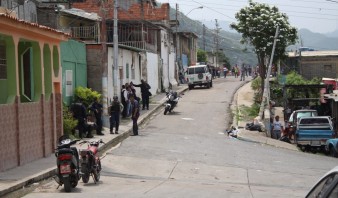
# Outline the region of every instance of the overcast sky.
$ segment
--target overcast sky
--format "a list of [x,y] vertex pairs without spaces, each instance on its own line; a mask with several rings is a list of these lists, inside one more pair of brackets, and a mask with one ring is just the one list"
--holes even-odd
[[[314,32],[324,33],[332,32],[338,29],[338,0],[255,0],[255,2],[266,3],[272,5],[277,6],[281,12],[286,13],[289,17],[289,21],[291,25],[299,29],[306,28]],[[235,22],[235,15],[240,9],[248,4],[248,0],[156,0],[161,3],[169,3],[171,7],[175,8],[176,3],[177,3],[181,12],[188,15],[189,18],[197,20],[206,20],[215,21],[215,19],[228,21],[231,22]],[[194,9],[201,6],[203,6],[203,9]]]

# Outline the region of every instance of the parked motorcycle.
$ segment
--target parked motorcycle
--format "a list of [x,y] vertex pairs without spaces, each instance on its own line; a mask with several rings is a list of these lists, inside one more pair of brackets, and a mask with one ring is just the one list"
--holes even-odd
[[79,179],[80,181],[79,166],[79,156],[76,147],[71,147],[71,145],[75,145],[78,140],[72,140],[66,135],[59,137],[59,143],[58,145],[55,153],[57,166],[57,177],[53,177],[59,185],[58,188],[63,185],[66,192],[71,192],[71,188],[75,188],[77,186]]
[[167,99],[165,104],[164,115],[165,115],[169,112],[170,112],[175,108],[178,103],[178,101],[180,97],[181,96],[178,96],[177,92],[175,92],[171,90],[169,90],[166,94]]
[[81,145],[86,143],[88,145],[88,149],[80,150],[80,160],[81,166],[82,180],[84,183],[88,183],[90,176],[92,176],[95,184],[96,183],[98,182],[100,178],[101,166],[100,158],[98,155],[98,148],[100,143],[104,143],[101,139],[100,140],[84,141],[80,142],[80,146]]

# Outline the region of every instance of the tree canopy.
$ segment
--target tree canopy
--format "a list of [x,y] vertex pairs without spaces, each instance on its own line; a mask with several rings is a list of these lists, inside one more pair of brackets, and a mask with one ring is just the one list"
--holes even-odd
[[275,53],[274,60],[280,59],[284,56],[286,47],[295,43],[297,39],[297,30],[289,24],[286,14],[279,12],[278,8],[274,6],[272,7],[267,4],[254,2],[250,0],[249,5],[241,9],[235,16],[238,22],[239,23],[233,23],[229,26],[242,34],[242,38],[241,42],[249,44],[253,46],[258,59],[259,64],[261,69],[260,75],[264,80],[266,67],[263,61],[268,57],[269,57],[272,51],[273,43],[277,26],[279,26],[279,31]]
[[207,53],[204,51],[200,49],[198,49],[197,54],[197,62],[207,62]]

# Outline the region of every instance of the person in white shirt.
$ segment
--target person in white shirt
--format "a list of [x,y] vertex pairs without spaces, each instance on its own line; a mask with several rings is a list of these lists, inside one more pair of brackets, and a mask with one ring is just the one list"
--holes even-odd
[[272,133],[271,135],[273,139],[275,139],[279,140],[281,137],[281,135],[284,129],[282,124],[279,120],[279,116],[277,115],[275,118],[275,120],[272,125],[272,130],[271,128]]

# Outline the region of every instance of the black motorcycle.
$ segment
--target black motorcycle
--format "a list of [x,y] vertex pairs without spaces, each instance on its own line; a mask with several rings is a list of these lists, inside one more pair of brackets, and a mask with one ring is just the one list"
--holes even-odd
[[88,183],[90,175],[91,176],[92,176],[95,184],[96,183],[98,182],[100,178],[100,173],[102,169],[101,166],[101,161],[99,156],[98,155],[98,151],[99,145],[100,143],[104,144],[105,143],[101,140],[94,140],[92,141],[84,141],[80,142],[80,146],[81,145],[85,143],[88,145],[87,149],[81,150],[80,151],[80,160],[81,166],[82,180],[84,183]]
[[166,91],[166,95],[167,99],[165,104],[164,115],[165,115],[169,112],[170,112],[177,106],[179,98],[181,97],[179,96],[178,96],[177,92],[175,92],[171,90],[167,92]]
[[55,181],[59,184],[58,188],[63,185],[66,192],[71,192],[71,188],[75,188],[77,186],[79,179],[80,181],[79,166],[79,157],[78,152],[76,147],[71,147],[71,145],[75,145],[78,140],[72,140],[66,135],[59,137],[59,145],[58,145],[55,153],[57,166],[57,175],[58,176],[54,177]]

